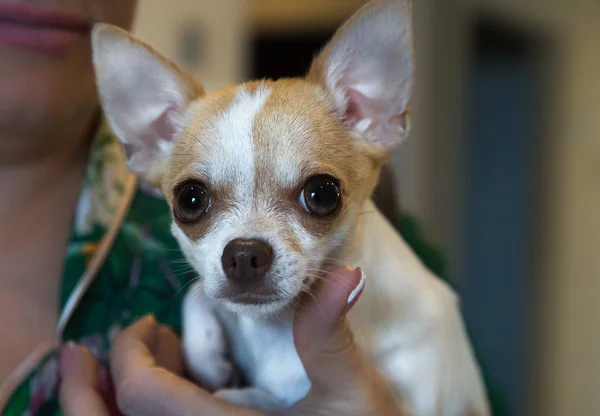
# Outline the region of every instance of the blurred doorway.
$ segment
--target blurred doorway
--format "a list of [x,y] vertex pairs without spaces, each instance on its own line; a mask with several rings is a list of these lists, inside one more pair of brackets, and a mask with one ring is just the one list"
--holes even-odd
[[467,154],[464,175],[466,193],[464,203],[465,243],[464,263],[466,277],[461,291],[465,319],[480,359],[487,372],[492,393],[506,408],[503,413],[517,416],[526,415],[529,380],[529,350],[532,316],[532,306],[535,266],[533,262],[535,240],[536,188],[535,183],[539,173],[533,150],[538,147],[539,133],[539,81],[543,78],[539,61],[541,46],[533,32],[483,16],[474,20],[471,33],[471,46],[466,87],[466,132]]
[[256,33],[252,45],[251,68],[250,79],[270,78],[275,79],[285,77],[296,77],[304,75],[308,69],[313,58],[333,35],[337,28],[333,27],[329,29],[318,29],[304,30],[261,32]]

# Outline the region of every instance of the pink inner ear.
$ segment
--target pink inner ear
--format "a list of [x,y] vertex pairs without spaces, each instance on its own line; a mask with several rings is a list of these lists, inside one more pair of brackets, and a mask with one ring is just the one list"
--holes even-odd
[[397,126],[404,131],[408,128],[408,122],[410,111],[411,110],[406,110],[405,112],[399,115],[396,115],[389,118],[388,120],[388,124]]
[[389,103],[383,100],[373,99],[368,97],[356,89],[349,88],[346,93],[346,108],[344,114],[345,118],[350,124],[352,128],[357,128],[360,122],[368,121],[359,127],[360,131],[372,140],[386,146],[388,145],[392,146],[397,137],[404,134],[408,128],[410,111],[406,110],[401,114],[394,114],[394,110]]
[[165,109],[165,110],[157,119],[153,121],[149,127],[153,134],[158,138],[166,141],[170,141],[174,140],[176,133],[180,130],[175,123],[175,117],[177,113],[175,106],[171,105]]
[[124,153],[132,169],[137,172],[148,172],[151,166],[157,162],[162,156],[167,156],[170,151],[173,142],[175,141],[177,133],[181,130],[177,124],[177,114],[175,105],[171,105],[165,109],[162,113],[148,124],[147,128],[137,134],[141,135],[132,143],[123,144]]
[[344,115],[346,119],[354,124],[360,121],[363,117],[362,113],[360,108],[355,101],[350,98],[352,93],[348,93],[348,100],[346,110]]
[[378,100],[369,98],[357,90],[349,88],[346,95],[347,99],[347,104],[345,113],[345,117],[352,122],[357,123],[365,119],[373,119],[380,118],[385,115],[386,111],[383,105],[383,103]]

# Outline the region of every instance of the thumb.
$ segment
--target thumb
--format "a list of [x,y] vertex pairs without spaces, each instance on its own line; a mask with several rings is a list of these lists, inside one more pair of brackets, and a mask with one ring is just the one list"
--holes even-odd
[[352,332],[346,320],[346,314],[359,298],[365,283],[365,275],[360,269],[342,268],[336,268],[328,273],[322,280],[320,285],[314,292],[312,297],[307,297],[297,311],[294,322],[294,337],[296,348],[312,384],[313,389],[324,392],[334,389],[340,392],[351,390],[352,384],[360,383],[361,378],[360,374],[364,369],[364,364],[355,344]]
[[111,414],[118,414],[114,409],[110,409],[101,390],[100,379],[100,372],[96,358],[84,347],[70,343],[61,348],[60,361],[60,369],[61,381],[59,393],[59,400],[62,412],[66,416],[75,416],[84,414],[91,416],[107,416]]

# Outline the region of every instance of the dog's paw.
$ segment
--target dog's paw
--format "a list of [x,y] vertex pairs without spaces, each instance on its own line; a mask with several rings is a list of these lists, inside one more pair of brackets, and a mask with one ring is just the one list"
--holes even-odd
[[195,357],[192,361],[188,360],[188,371],[195,382],[205,389],[212,392],[228,387],[235,387],[239,385],[241,378],[237,372],[235,366],[223,356],[219,355],[208,357]]
[[232,404],[264,412],[282,410],[286,408],[286,407],[277,397],[266,391],[253,387],[248,388],[236,389],[222,389],[216,392],[214,396],[222,400]]

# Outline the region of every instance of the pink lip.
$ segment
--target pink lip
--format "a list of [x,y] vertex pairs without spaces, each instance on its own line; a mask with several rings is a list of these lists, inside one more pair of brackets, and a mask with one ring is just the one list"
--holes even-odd
[[0,4],[0,42],[11,46],[44,53],[60,53],[66,51],[89,33],[91,28],[90,22],[76,15],[54,10],[29,7],[18,4],[12,3],[8,4]]

